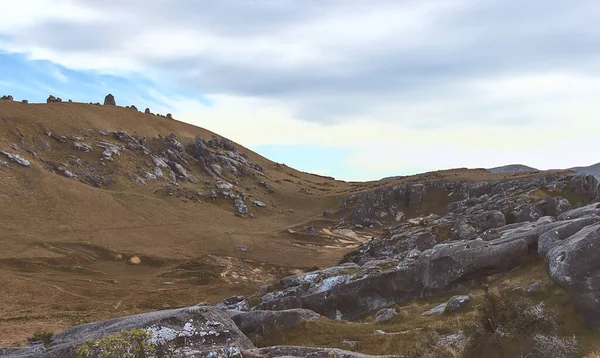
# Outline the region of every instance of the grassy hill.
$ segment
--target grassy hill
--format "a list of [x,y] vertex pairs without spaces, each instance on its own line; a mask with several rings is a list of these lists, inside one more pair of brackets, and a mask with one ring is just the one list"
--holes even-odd
[[[73,103],[27,104],[0,100],[0,150],[18,155],[32,163],[26,168],[0,156],[10,167],[0,167],[0,286],[0,345],[21,342],[39,328],[58,331],[75,324],[152,310],[190,305],[203,301],[215,303],[227,296],[256,292],[262,283],[317,267],[334,265],[347,252],[378,232],[376,228],[349,234],[333,232],[342,216],[335,212],[346,195],[401,183],[446,179],[475,181],[514,178],[514,173],[491,173],[485,170],[458,169],[363,183],[345,182],[303,172],[273,162],[234,142],[235,151],[263,169],[246,175],[224,171],[218,181],[192,160],[187,170],[192,180],[172,182],[168,179],[136,181],[142,171],[151,171],[153,155],[164,150],[167,136],[173,133],[190,157],[194,157],[194,142],[197,134],[207,141],[218,134],[182,122],[121,107]],[[244,194],[252,216],[234,216],[233,200],[212,193],[217,181],[232,183],[240,196]],[[144,139],[150,154],[127,148],[115,132],[123,132]],[[101,160],[104,141],[125,147],[112,160]],[[74,147],[75,142],[88,144],[94,151],[85,152]],[[314,233],[304,234],[307,225],[315,227]],[[262,201],[266,207],[251,206],[253,201]],[[322,217],[323,210],[331,210],[332,216]],[[238,254],[244,259],[246,272],[240,264]],[[76,177],[65,176],[65,169]]]

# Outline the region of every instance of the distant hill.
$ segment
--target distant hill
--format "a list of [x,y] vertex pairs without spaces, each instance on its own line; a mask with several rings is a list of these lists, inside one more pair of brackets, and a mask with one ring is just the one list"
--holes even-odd
[[592,165],[583,167],[577,167],[569,168],[569,170],[572,170],[579,174],[592,175],[598,179],[599,181],[600,179],[600,163],[597,163]]
[[520,164],[513,164],[509,165],[486,169],[490,172],[495,173],[506,173],[527,172],[536,172],[541,171],[535,168]]
[[[518,173],[537,172],[541,170],[535,168],[520,164],[512,164],[509,165],[492,168],[486,170],[492,173]],[[592,175],[600,181],[600,163],[598,163],[588,166],[573,167],[565,170],[570,170],[580,174],[588,175]]]

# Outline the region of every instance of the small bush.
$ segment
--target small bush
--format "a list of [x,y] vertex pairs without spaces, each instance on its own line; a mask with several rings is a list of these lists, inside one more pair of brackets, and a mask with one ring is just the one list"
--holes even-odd
[[51,346],[52,344],[52,338],[54,335],[53,333],[48,331],[42,330],[37,330],[32,336],[27,339],[29,343],[39,342],[43,342],[44,346],[47,348]]
[[77,347],[76,352],[78,358],[146,358],[151,356],[155,352],[155,347],[148,341],[151,337],[149,332],[144,329],[131,329],[129,330],[122,330],[118,333],[98,339],[91,339],[82,344]]
[[574,356],[577,352],[577,343],[574,339],[561,339],[556,336],[557,328],[554,312],[546,308],[543,302],[536,304],[524,297],[512,297],[506,293],[498,295],[486,291],[477,322],[466,330],[469,339],[465,352],[465,357],[505,357],[509,356],[548,357],[548,349],[551,349],[551,356],[559,358],[566,358]]

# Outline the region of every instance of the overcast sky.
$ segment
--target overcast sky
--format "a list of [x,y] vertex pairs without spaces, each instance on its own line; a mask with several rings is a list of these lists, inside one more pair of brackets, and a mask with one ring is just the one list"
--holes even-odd
[[176,118],[218,132],[273,159],[301,169],[349,180],[363,180],[454,167],[490,167],[519,162],[543,169],[589,165],[600,161],[597,144],[600,138],[600,2],[596,1],[418,0],[19,0],[3,4],[0,25],[0,92],[41,102],[51,93],[78,101],[102,101],[104,94],[112,91],[118,102],[172,113]]

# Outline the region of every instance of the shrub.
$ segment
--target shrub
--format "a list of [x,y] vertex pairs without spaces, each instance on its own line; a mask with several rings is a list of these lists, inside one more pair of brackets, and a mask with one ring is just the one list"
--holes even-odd
[[567,358],[576,355],[578,350],[575,338],[562,339],[556,336],[557,328],[554,312],[545,307],[543,302],[535,304],[527,298],[521,297],[512,297],[506,293],[498,295],[486,291],[477,322],[466,330],[469,339],[465,351],[465,357],[505,357],[510,356],[547,357],[550,349],[552,357],[561,358]]
[[27,339],[30,343],[43,341],[44,347],[49,348],[52,344],[52,338],[54,335],[53,333],[48,331],[42,330],[37,330],[32,336]]
[[122,330],[118,333],[97,339],[91,339],[82,344],[77,347],[76,352],[78,358],[146,358],[151,356],[155,352],[155,347],[148,341],[151,337],[149,332],[144,329],[131,329],[129,330]]

